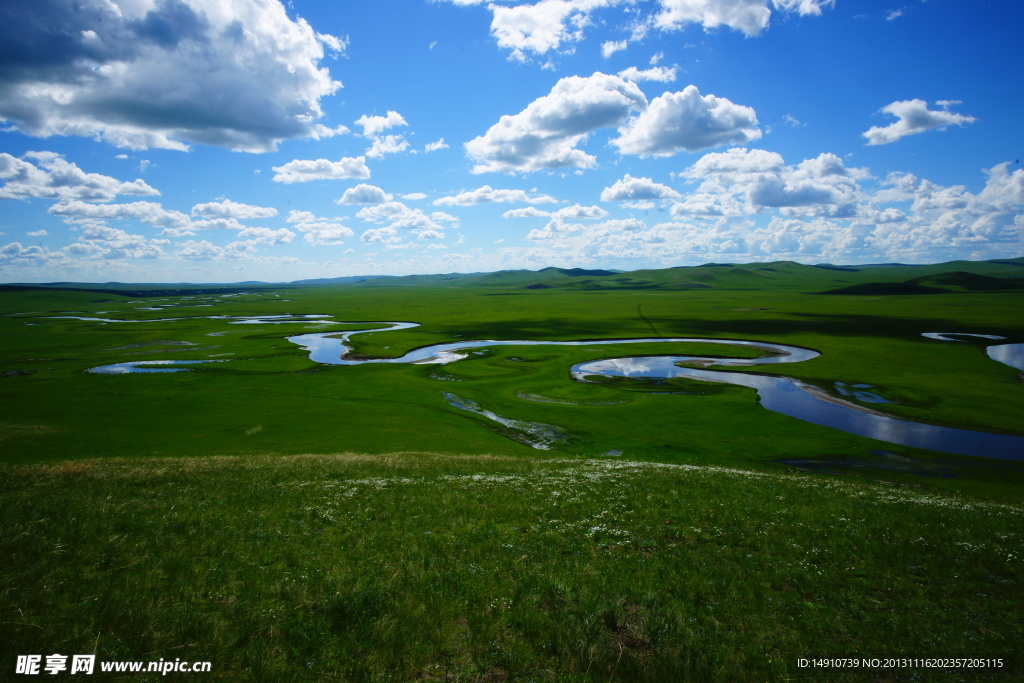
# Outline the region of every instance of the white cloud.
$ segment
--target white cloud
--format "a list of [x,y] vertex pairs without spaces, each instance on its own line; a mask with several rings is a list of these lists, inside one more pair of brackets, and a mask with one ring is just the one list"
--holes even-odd
[[66,260],[67,256],[62,252],[50,252],[46,247],[34,246],[25,247],[19,242],[12,242],[0,248],[0,266],[16,266],[41,267],[50,261],[57,261]]
[[363,115],[353,123],[363,128],[363,137],[372,137],[377,135],[387,129],[398,126],[408,126],[407,122],[398,112],[392,111],[388,111],[386,116],[371,116]]
[[724,152],[707,154],[681,174],[690,179],[703,181],[697,191],[672,207],[673,215],[736,216],[746,213],[756,213],[768,208],[779,208],[787,215],[815,216],[821,215],[850,217],[860,211],[857,204],[865,199],[857,180],[870,177],[866,170],[847,168],[836,155],[825,153],[794,166],[786,166],[782,157],[774,152],[734,148]]
[[366,156],[377,159],[382,158],[385,154],[397,153],[403,151],[409,147],[410,143],[404,139],[402,135],[373,136],[373,142],[370,148],[365,151]]
[[277,209],[269,207],[262,207],[235,202],[226,199],[219,202],[214,202],[199,204],[192,207],[191,215],[210,218],[220,218],[251,219],[275,217],[278,213]]
[[221,260],[227,257],[228,253],[227,249],[218,246],[205,240],[197,242],[192,239],[180,244],[182,248],[176,253],[178,257],[184,260],[195,261],[206,261]]
[[381,188],[367,184],[361,184],[346,190],[343,195],[335,202],[339,204],[377,204],[391,201],[393,196],[384,192]]
[[651,58],[649,62],[651,66],[658,64],[664,57],[664,53],[659,51],[658,53],[654,54]]
[[522,202],[534,204],[539,203],[557,203],[556,199],[548,195],[530,196],[526,191],[507,189],[494,189],[487,184],[477,189],[462,192],[457,195],[441,197],[433,202],[434,205],[446,205],[469,206],[485,203]]
[[[874,126],[862,135],[867,138],[869,145],[879,145],[892,143],[903,137],[920,133],[933,128],[943,129],[950,125],[962,126],[975,122],[976,118],[943,110],[939,111],[929,110],[926,101],[918,99],[903,101],[896,101],[884,107],[879,111],[898,117],[898,121],[885,127]],[[955,102],[943,100],[937,104],[948,106]]]
[[188,229],[209,230],[244,230],[246,226],[241,223],[235,218],[211,218],[207,219],[194,220],[187,225]]
[[691,178],[705,178],[713,176],[726,179],[727,182],[734,182],[737,177],[744,177],[748,174],[779,171],[785,164],[783,157],[777,153],[758,149],[750,150],[743,148],[731,148],[725,152],[711,153],[705,155],[684,172],[684,176]]
[[530,241],[545,242],[568,239],[572,233],[580,233],[586,239],[591,240],[608,234],[613,231],[633,231],[642,229],[647,226],[643,221],[634,218],[622,219],[615,219],[588,226],[576,223],[569,223],[557,217],[553,217],[551,221],[541,230],[531,230],[525,238]]
[[659,0],[663,10],[652,20],[655,26],[664,30],[678,30],[692,23],[700,24],[706,29],[712,29],[723,25],[742,32],[748,36],[755,36],[768,27],[772,12],[770,6],[778,10],[797,13],[803,16],[810,15],[820,15],[822,7],[830,7],[834,5],[834,0]]
[[319,219],[315,221],[298,222],[293,226],[299,231],[304,233],[303,238],[306,243],[311,246],[343,244],[344,238],[353,236],[354,232],[349,228],[338,222],[328,221]]
[[491,31],[499,46],[511,50],[510,59],[525,61],[527,51],[539,55],[558,48],[564,42],[576,42],[583,38],[582,28],[588,23],[588,15],[591,10],[612,4],[615,0],[542,0],[536,4],[507,7],[489,3],[488,7],[493,13]]
[[237,235],[239,239],[252,240],[256,242],[274,245],[278,245],[291,242],[296,234],[286,228],[274,230],[268,228],[254,227],[242,229]]
[[436,211],[433,215],[428,215],[420,209],[410,208],[400,202],[392,201],[364,208],[357,212],[357,217],[369,222],[388,223],[387,228],[419,231],[424,230],[440,230],[444,228],[436,221],[457,221],[457,218]]
[[890,11],[886,16],[886,21],[892,21],[898,18],[904,14],[904,7],[896,10]]
[[621,136],[610,142],[619,148],[620,153],[644,156],[671,156],[682,150],[693,152],[725,144],[743,144],[761,137],[761,131],[756,128],[757,118],[753,109],[713,95],[701,96],[697,88],[692,85],[677,93],[667,92],[651,101],[650,105],[639,116],[633,117],[619,130]]
[[48,231],[44,229],[34,231],[27,231],[25,234],[28,236],[38,237],[45,236],[49,235]]
[[48,212],[54,215],[61,216],[72,222],[79,222],[91,220],[117,219],[115,220],[135,219],[154,227],[182,227],[189,226],[191,222],[188,216],[180,212],[166,210],[158,203],[141,201],[123,204],[92,204],[76,200],[63,200],[49,207]]
[[159,234],[162,236],[176,237],[195,236],[195,232],[187,229],[175,228],[163,228]]
[[508,218],[537,217],[546,217],[551,216],[549,212],[539,210],[532,206],[528,207],[509,210],[502,214],[503,217]]
[[643,201],[625,202],[621,205],[626,208],[637,210],[649,210],[655,208],[656,204],[652,201],[645,200]]
[[443,149],[449,148],[449,145],[445,143],[443,136],[437,141],[429,143],[425,146],[424,151],[426,153]]
[[624,40],[619,41],[607,41],[601,44],[601,51],[602,57],[606,58],[606,59],[616,52],[625,50],[628,46],[628,41]]
[[576,204],[569,207],[564,207],[552,213],[551,217],[556,220],[563,219],[591,220],[605,218],[610,214],[599,206],[583,206]]
[[649,178],[635,178],[627,174],[620,180],[615,182],[612,186],[604,188],[601,194],[601,201],[645,200],[652,199],[675,199],[680,197],[680,193],[665,185],[657,183]]
[[641,70],[636,67],[630,67],[618,73],[619,76],[625,80],[636,82],[645,81],[670,82],[676,80],[678,67],[654,67],[645,70]]
[[[636,5],[635,0],[542,0],[533,4],[515,4],[507,6],[486,0],[448,0],[457,5],[477,5],[486,3],[492,14],[491,32],[500,47],[510,50],[509,59],[524,62],[529,60],[528,53],[543,55],[561,48],[566,52],[576,49],[571,44],[583,40],[585,28],[601,21],[592,19],[591,14],[596,10],[621,4]],[[834,6],[834,0],[657,0],[658,11],[649,15],[638,9],[629,26],[632,40],[642,40],[652,28],[664,31],[679,30],[695,22],[708,30],[724,25],[750,36],[760,34],[769,24],[773,8],[778,11],[803,15],[820,15],[822,8]],[[627,40],[604,42],[601,47],[602,55],[607,59],[612,53],[627,48]],[[655,65],[663,55],[659,52],[650,62]],[[542,68],[554,68],[549,58]]]
[[82,227],[78,241],[64,248],[66,252],[75,255],[84,255],[109,260],[134,259],[156,259],[165,256],[162,248],[169,241],[160,239],[148,239],[140,235],[130,234],[122,230],[99,224],[89,224]]
[[380,242],[380,243],[391,244],[401,242],[401,238],[397,236],[397,230],[388,226],[383,228],[374,228],[366,230],[360,237],[360,240],[365,243]]
[[291,210],[286,218],[286,222],[291,223],[299,223],[306,222],[323,221],[328,219],[320,219],[316,217],[314,213],[308,211],[298,210]]
[[17,129],[34,136],[71,135],[98,137],[118,147],[187,149],[189,143],[214,145],[241,151],[260,152],[274,150],[280,140],[306,137],[323,138],[347,131],[344,127],[331,129],[315,121],[323,116],[319,101],[342,86],[320,64],[325,50],[344,49],[343,40],[317,33],[301,18],[292,19],[278,0],[141,0],[115,3],[104,0],[84,0],[78,3],[22,3],[4,13],[0,25],[0,44],[6,45],[5,69],[0,78],[0,119],[12,122]]
[[276,182],[281,182],[287,184],[322,179],[369,179],[370,171],[365,162],[365,157],[360,156],[355,158],[345,157],[335,162],[324,159],[310,160],[300,160],[296,159],[279,167],[272,167],[276,174],[272,179]]
[[6,153],[0,153],[0,177],[5,183],[0,189],[0,199],[44,198],[49,199],[74,199],[101,202],[110,201],[118,195],[159,195],[160,193],[140,179],[130,183],[120,181],[114,178],[94,173],[85,173],[75,164],[67,161],[54,152],[29,152],[23,156],[36,160],[37,165]]
[[[860,263],[890,261],[925,264],[968,256],[973,259],[1017,257],[1024,242],[1024,170],[1012,171],[1007,163],[990,168],[985,189],[974,195],[961,186],[945,187],[899,172],[879,182],[864,169],[846,168],[837,157],[826,153],[792,166],[757,150],[731,150],[700,165],[710,174],[700,179],[700,189],[676,205],[691,204],[694,197],[704,194],[720,207],[736,206],[737,212],[692,219],[682,213],[674,220],[649,227],[639,220],[612,220],[591,224],[551,220],[543,229],[530,231],[526,237],[534,246],[505,248],[486,265],[476,256],[454,254],[449,262],[461,269],[536,268],[542,266],[640,268],[718,261],[757,261],[796,260],[804,262]],[[771,208],[749,204],[748,191],[762,175],[781,177],[787,193],[799,189],[799,182],[832,183],[832,196],[845,195],[846,204]],[[882,190],[869,192],[860,185],[877,184]],[[894,202],[906,203],[900,208],[885,205]]]
[[416,193],[411,193],[403,195],[399,195],[404,199],[414,201],[423,199],[427,197],[427,195],[423,193],[414,192]]
[[444,233],[433,230],[426,230],[418,233],[416,238],[420,240],[439,239],[443,239],[445,237]]
[[589,168],[596,163],[596,158],[576,148],[592,131],[624,122],[631,110],[641,110],[647,107],[646,98],[635,84],[617,77],[598,72],[589,77],[572,76],[559,80],[549,93],[532,102],[520,114],[504,116],[484,134],[464,144],[468,156],[477,162],[473,173],[493,172],[497,171],[511,173],[570,167]]

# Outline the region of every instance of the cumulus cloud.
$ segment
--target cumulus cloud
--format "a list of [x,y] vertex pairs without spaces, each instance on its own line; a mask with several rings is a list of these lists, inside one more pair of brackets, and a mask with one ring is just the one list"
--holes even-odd
[[870,177],[865,169],[847,168],[836,155],[825,153],[794,166],[786,166],[782,157],[775,152],[734,148],[724,152],[707,154],[685,171],[683,177],[703,181],[697,191],[672,207],[673,215],[735,216],[744,213],[756,213],[768,208],[782,209],[786,215],[808,215],[851,216],[859,212],[858,203],[865,199],[857,180]]
[[207,230],[240,230],[246,227],[235,218],[215,218],[195,220],[192,221],[186,226],[190,229]]
[[372,146],[365,151],[366,156],[377,159],[381,158],[387,154],[397,153],[403,151],[409,147],[410,143],[404,139],[403,135],[388,135],[384,136],[374,136]]
[[[1024,239],[1024,171],[1003,163],[988,170],[984,189],[975,194],[960,186],[942,186],[906,173],[894,173],[879,182],[864,169],[848,168],[834,155],[822,154],[791,166],[766,151],[736,149],[700,161],[684,175],[701,184],[697,192],[686,195],[675,207],[689,207],[688,211],[673,212],[675,219],[648,227],[640,221],[610,220],[590,225],[552,219],[543,229],[530,231],[526,238],[535,246],[502,250],[502,268],[558,264],[589,267],[647,267],[711,261],[797,260],[804,262],[857,263],[887,261],[930,263],[969,256],[973,259],[1017,257]],[[764,175],[782,180],[782,197],[796,206],[770,207],[751,204],[751,190]],[[802,205],[802,192],[820,191],[838,204]],[[714,213],[693,211],[700,197],[715,205],[739,210]],[[800,183],[821,183],[808,190]]]
[[530,196],[526,191],[509,189],[495,189],[487,184],[477,189],[462,192],[457,195],[441,197],[433,202],[434,205],[446,205],[469,206],[485,203],[524,202],[533,204],[542,203],[557,203],[556,198],[546,195]]
[[[537,56],[561,49],[570,50],[584,38],[584,30],[591,25],[604,22],[591,18],[591,14],[597,10],[625,3],[636,4],[633,0],[542,0],[533,4],[514,4],[508,6],[487,0],[448,0],[458,6],[486,4],[492,14],[491,32],[499,47],[510,50],[509,60],[528,62],[530,54]],[[651,30],[671,31],[683,29],[691,24],[699,24],[709,31],[723,25],[749,36],[756,36],[768,27],[773,10],[802,16],[820,15],[823,8],[834,6],[834,0],[657,0],[656,10],[649,14],[639,8],[629,27],[632,32],[631,40],[641,40]],[[606,58],[627,47],[628,40],[602,42],[601,53]]]
[[532,206],[528,207],[509,210],[502,214],[503,217],[508,218],[537,217],[546,217],[550,216],[550,213],[545,211],[539,210]]
[[134,259],[156,259],[165,256],[162,247],[169,241],[160,239],[148,239],[143,236],[130,234],[123,230],[99,224],[90,224],[82,227],[78,240],[64,249],[67,253],[109,260]]
[[449,145],[445,143],[445,141],[443,137],[436,141],[426,144],[423,152],[427,153],[449,148]]
[[399,195],[404,199],[414,201],[424,199],[428,196],[423,193],[415,192],[407,194]]
[[191,216],[210,218],[233,218],[243,220],[247,219],[268,218],[276,216],[278,212],[275,208],[250,205],[238,203],[225,199],[221,201],[198,204],[192,207]]
[[346,226],[338,222],[316,221],[317,222],[299,223],[295,225],[296,229],[304,233],[302,238],[310,246],[328,245],[337,245],[344,244],[344,238],[353,236],[354,232]]
[[606,59],[616,52],[625,50],[628,45],[628,41],[624,40],[619,41],[607,41],[601,44],[601,51],[602,57],[606,58]]
[[338,221],[318,217],[310,211],[292,210],[286,219],[288,223],[304,234],[303,239],[310,246],[331,245],[344,244],[344,238],[353,236],[354,232],[349,228]]
[[626,80],[635,82],[644,81],[669,82],[676,80],[678,67],[658,67],[656,66],[649,69],[641,70],[636,67],[630,67],[618,73],[618,76]]
[[868,145],[880,145],[892,143],[903,137],[920,133],[937,128],[941,130],[950,125],[964,126],[977,120],[973,117],[954,113],[946,110],[945,107],[958,102],[948,101],[937,102],[944,110],[929,110],[926,101],[918,99],[894,102],[884,107],[879,111],[898,117],[898,121],[884,127],[875,126],[862,134],[868,141]]
[[189,217],[183,213],[164,209],[160,203],[142,201],[122,204],[92,204],[77,200],[63,200],[49,207],[48,212],[54,215],[61,216],[71,222],[82,222],[93,220],[113,219],[117,220],[134,219],[154,227],[183,227],[191,224]]
[[610,141],[623,154],[646,156],[670,156],[682,151],[694,152],[724,144],[742,144],[760,138],[762,134],[756,127],[758,122],[753,109],[713,95],[701,96],[696,86],[691,85],[676,94],[667,92],[651,101],[647,108],[619,129],[620,137]]
[[594,9],[612,4],[615,0],[542,0],[534,5],[520,5],[509,7],[493,4],[487,5],[493,14],[491,31],[499,46],[511,50],[510,59],[524,61],[528,52],[541,55],[558,48],[563,42],[575,42],[582,39],[584,26],[588,23],[588,13]]
[[813,15],[820,15],[823,7],[830,7],[834,5],[834,0],[659,0],[662,10],[652,21],[656,27],[665,30],[678,30],[689,24],[700,24],[706,29],[712,29],[723,25],[742,32],[748,36],[756,36],[768,27],[773,7],[784,12],[794,12],[802,16]]
[[181,248],[176,254],[180,259],[191,261],[209,261],[222,260],[233,257],[237,258],[254,249],[248,249],[243,245],[232,244],[227,247],[220,247],[206,240],[199,241],[189,240],[180,244]]
[[527,240],[537,242],[549,242],[555,240],[564,240],[569,238],[571,233],[580,233],[585,240],[592,240],[606,235],[611,232],[624,231],[628,232],[642,229],[647,226],[643,221],[634,218],[624,219],[615,219],[587,226],[583,224],[569,223],[559,218],[554,217],[542,230],[532,230],[526,235]]
[[392,111],[388,111],[386,116],[371,116],[363,115],[353,123],[363,128],[363,137],[372,137],[377,135],[387,129],[398,126],[407,126],[408,124],[404,118],[398,112]]
[[608,212],[600,207],[596,206],[583,206],[576,204],[572,206],[559,209],[551,214],[552,219],[556,220],[565,219],[575,219],[580,220],[599,219],[609,216]]
[[477,162],[473,173],[496,172],[514,173],[570,167],[577,168],[591,168],[596,162],[595,157],[575,148],[594,130],[623,123],[632,110],[644,110],[647,105],[646,98],[636,85],[618,77],[597,72],[589,77],[572,76],[559,80],[549,94],[536,99],[518,114],[504,116],[483,135],[464,144],[468,156]]
[[0,247],[0,266],[14,266],[41,267],[50,262],[66,260],[68,257],[62,252],[51,252],[46,247],[34,246],[25,247],[19,242],[13,242]]
[[240,230],[237,236],[242,239],[273,245],[278,245],[291,242],[296,234],[286,228],[281,228],[277,230],[273,230],[269,228],[255,227],[251,227]]
[[601,201],[647,200],[654,199],[676,199],[680,197],[680,193],[665,185],[657,183],[649,178],[635,178],[627,174],[620,180],[615,182],[612,186],[604,188],[601,194]]
[[344,157],[337,162],[333,162],[325,159],[309,160],[300,160],[296,159],[281,166],[272,168],[276,173],[272,181],[288,184],[323,179],[369,179],[370,171],[365,162],[365,156],[353,157]]
[[324,115],[319,101],[342,87],[320,63],[327,50],[344,50],[343,40],[315,32],[305,20],[291,17],[279,0],[142,0],[116,3],[105,0],[39,2],[16,0],[0,4],[0,42],[4,47],[3,69],[0,73],[0,118],[32,136],[73,135],[96,137],[129,149],[162,148],[185,150],[190,143],[214,145],[240,151],[261,152],[273,150],[281,140],[306,137],[321,138],[348,131],[342,126],[332,129],[316,122]]
[[393,196],[384,192],[381,188],[367,184],[360,184],[352,188],[347,189],[343,194],[344,195],[335,202],[339,204],[377,204],[391,201]]
[[684,176],[691,178],[705,178],[714,176],[734,182],[737,177],[742,178],[749,174],[775,172],[781,169],[785,164],[783,157],[777,153],[758,149],[750,150],[743,148],[732,148],[725,152],[711,153],[705,155],[684,172]]
[[427,230],[443,230],[442,222],[457,223],[458,219],[442,212],[434,212],[429,215],[419,209],[411,208],[400,202],[392,201],[363,208],[357,213],[357,217],[369,222],[388,223],[387,228],[418,231]]
[[312,222],[320,220],[328,220],[317,218],[315,214],[311,212],[302,210],[290,210],[285,222],[291,223]]
[[385,244],[392,244],[401,242],[401,238],[397,236],[397,230],[390,227],[372,228],[365,231],[360,235],[360,240],[365,243],[370,243],[377,242]]
[[52,152],[28,152],[23,156],[34,160],[35,164],[22,158],[18,158],[6,153],[0,153],[0,179],[5,183],[0,189],[0,199],[44,198],[49,199],[73,199],[107,203],[118,195],[160,195],[158,191],[139,179],[132,182],[123,182],[111,177],[82,171],[76,164],[66,161],[62,156]]

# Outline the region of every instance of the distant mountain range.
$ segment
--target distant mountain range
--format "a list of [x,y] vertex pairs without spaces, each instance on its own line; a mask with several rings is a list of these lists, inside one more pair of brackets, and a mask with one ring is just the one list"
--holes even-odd
[[167,296],[211,293],[226,294],[261,289],[290,289],[323,286],[339,286],[363,288],[424,286],[467,288],[473,287],[493,291],[520,291],[524,294],[544,291],[657,290],[670,291],[707,289],[722,290],[785,289],[839,295],[874,295],[936,294],[965,292],[1024,291],[1024,258],[978,261],[954,261],[940,264],[912,265],[895,263],[852,265],[817,264],[805,265],[790,261],[739,264],[721,263],[630,271],[550,267],[539,270],[510,270],[487,273],[463,273],[399,276],[373,275],[310,279],[281,283],[251,281],[223,284],[163,283],[159,284],[93,283],[14,283],[0,286],[0,291],[55,290],[75,290],[135,297]]

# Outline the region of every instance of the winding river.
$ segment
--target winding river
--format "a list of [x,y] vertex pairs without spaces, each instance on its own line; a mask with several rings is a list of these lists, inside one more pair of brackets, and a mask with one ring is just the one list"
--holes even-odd
[[[898,419],[854,403],[833,397],[819,389],[795,379],[768,375],[710,370],[709,367],[747,367],[802,362],[818,357],[820,353],[810,349],[769,342],[702,338],[646,338],[570,341],[502,340],[472,340],[435,344],[413,350],[398,358],[347,359],[349,337],[358,334],[408,329],[419,325],[411,322],[387,322],[380,327],[347,332],[320,332],[290,336],[287,340],[308,351],[311,360],[322,364],[355,365],[382,363],[417,364],[447,364],[467,357],[469,350],[495,346],[598,346],[643,343],[706,343],[758,349],[767,352],[763,357],[748,359],[672,355],[614,358],[583,362],[571,367],[572,379],[586,383],[591,376],[639,378],[657,380],[680,377],[709,382],[724,383],[756,389],[761,405],[769,410],[811,423],[886,442],[954,454],[1024,461],[1024,437],[956,429]],[[89,372],[99,374],[187,371],[184,367],[169,366],[221,361],[134,361],[91,368]],[[1024,370],[1024,343],[988,346],[987,354],[995,360]],[[332,322],[326,316],[225,318],[234,323]],[[972,335],[960,333],[923,333],[926,337],[939,341],[959,341],[952,336],[981,337],[992,340],[1003,339],[994,335]]]

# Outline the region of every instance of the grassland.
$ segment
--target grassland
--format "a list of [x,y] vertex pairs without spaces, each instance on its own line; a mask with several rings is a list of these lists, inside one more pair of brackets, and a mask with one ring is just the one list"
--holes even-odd
[[[867,384],[891,401],[884,411],[905,419],[984,431],[1024,435],[1024,384],[1018,371],[986,358],[982,344],[925,340],[921,332],[973,332],[1024,342],[1024,296],[1005,275],[1021,271],[1017,261],[916,270],[895,266],[855,271],[777,264],[616,274],[547,272],[370,280],[343,286],[255,286],[218,293],[164,290],[149,298],[137,287],[0,290],[0,447],[2,466],[0,640],[11,653],[96,652],[110,660],[187,656],[212,661],[219,680],[804,680],[825,680],[793,668],[800,655],[991,654],[1016,652],[1020,626],[1022,463],[951,456],[888,444],[789,419],[758,407],[753,391],[694,382],[581,384],[570,380],[568,368],[581,360],[647,354],[745,355],[741,350],[705,344],[492,348],[448,366],[320,366],[284,337],[305,332],[360,329],[375,321],[415,321],[420,328],[355,336],[355,354],[390,358],[422,345],[470,339],[588,340],[682,336],[763,340],[817,349],[820,358],[776,369],[835,394],[835,382]],[[450,405],[449,392],[509,419],[555,425],[567,436],[549,452],[532,449],[493,421]],[[105,376],[84,373],[99,364],[151,359],[218,360],[185,373]],[[335,323],[233,325],[222,319],[172,316],[330,314]],[[136,320],[110,324],[51,318],[60,314]],[[831,676],[827,680],[903,680],[898,674]],[[868,284],[871,295],[819,293]],[[916,680],[960,680],[918,672]]]
[[[99,652],[102,659],[212,661],[211,680],[312,681],[648,680],[653,681],[866,680],[863,672],[807,675],[796,668],[796,657],[1005,655],[1017,649],[1022,633],[1022,508],[863,482],[680,465],[590,460],[405,455],[259,458],[114,459],[5,468],[1,489],[5,503],[2,523],[5,619],[0,636],[10,652]],[[944,672],[871,675],[867,680],[957,680]],[[988,671],[982,680],[1011,680]]]

